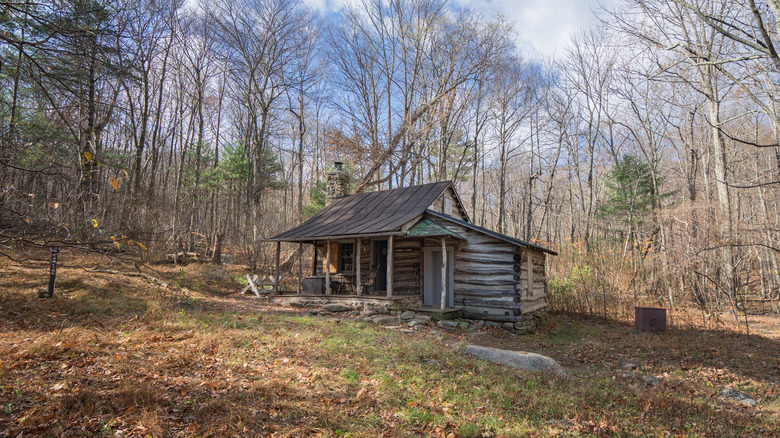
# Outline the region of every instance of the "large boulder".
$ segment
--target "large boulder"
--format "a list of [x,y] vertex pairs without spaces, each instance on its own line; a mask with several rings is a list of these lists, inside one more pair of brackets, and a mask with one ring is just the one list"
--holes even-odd
[[530,371],[547,373],[562,378],[571,378],[570,374],[559,364],[555,360],[539,354],[498,349],[473,345],[466,345],[465,352],[492,362],[516,368]]

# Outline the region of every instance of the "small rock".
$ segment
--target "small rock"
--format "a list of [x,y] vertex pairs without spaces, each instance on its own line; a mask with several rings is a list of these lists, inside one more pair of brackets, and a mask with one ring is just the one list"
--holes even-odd
[[527,331],[526,327],[522,327],[518,328],[515,328],[513,332],[518,335],[524,335],[528,332]]
[[40,298],[49,298],[48,295],[48,290],[46,289],[39,289],[37,292],[37,297]]
[[411,311],[405,311],[399,315],[400,319],[405,320],[410,320],[414,318],[415,317],[415,313]]
[[469,336],[474,337],[482,336],[486,336],[487,334],[487,332],[472,332],[474,333],[470,333]]
[[426,320],[421,318],[415,317],[409,322],[413,322],[417,324],[418,325],[426,325],[431,320]]
[[732,388],[727,388],[722,391],[722,396],[732,399],[740,403],[750,406],[754,406],[757,404],[756,400],[751,397],[745,393]]
[[648,386],[653,387],[660,385],[661,381],[657,377],[650,375],[646,375],[642,377],[642,379]]
[[423,361],[427,364],[435,365],[441,367],[442,365],[438,360],[434,359],[426,359]]
[[571,428],[575,426],[571,421],[567,420],[563,419],[565,420],[553,420],[548,423],[564,428]]
[[310,311],[309,309],[309,314],[314,315],[318,315],[321,311],[321,309],[311,309]]
[[621,369],[616,371],[617,376],[626,379],[632,379],[637,378],[637,376],[634,372],[627,370],[623,370]]
[[373,309],[375,313],[384,315],[389,313],[389,311],[387,306],[379,306]]
[[372,311],[364,311],[362,315],[363,316],[367,318],[369,318],[375,315],[376,315],[376,313]]
[[432,320],[431,316],[430,315],[426,315],[418,314],[419,315],[415,315],[414,319],[417,320],[423,321],[427,323],[431,322]]
[[330,312],[345,312],[350,311],[353,309],[352,308],[346,305],[338,303],[329,303],[322,306],[322,309],[326,310]]
[[510,322],[506,322],[502,324],[502,326],[504,329],[511,330],[514,328],[514,323]]
[[636,370],[640,369],[640,365],[639,364],[636,360],[624,358],[620,358],[617,364],[620,369],[627,370]]
[[492,321],[485,321],[485,326],[490,327],[500,327],[501,325],[500,323]]
[[445,320],[441,320],[436,323],[440,326],[447,328],[456,328],[458,324],[456,321]]
[[469,323],[465,321],[462,321],[458,323],[458,328],[462,330],[468,330],[472,325]]
[[404,328],[398,330],[403,333],[412,333],[415,331],[411,329],[402,329]]
[[424,325],[415,325],[417,326],[413,326],[413,329],[416,331],[420,331],[425,329]]
[[425,325],[425,323],[417,320],[412,320],[407,322],[407,324],[412,327],[421,326]]

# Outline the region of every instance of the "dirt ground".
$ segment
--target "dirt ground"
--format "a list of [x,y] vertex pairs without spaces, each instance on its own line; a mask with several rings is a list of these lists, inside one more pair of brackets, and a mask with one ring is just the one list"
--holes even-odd
[[[592,435],[773,436],[780,421],[780,317],[768,315],[749,315],[749,337],[743,323],[728,315],[705,320],[695,311],[675,310],[673,328],[660,334],[638,332],[627,322],[589,320],[567,315],[553,315],[534,335],[516,336],[498,327],[481,328],[477,333],[449,332],[433,324],[414,334],[401,332],[398,324],[382,327],[345,315],[311,316],[307,309],[286,308],[255,297],[237,295],[244,267],[193,264],[184,267],[152,266],[153,270],[114,258],[72,253],[62,254],[54,299],[38,299],[35,292],[46,284],[48,268],[44,253],[31,256],[40,260],[0,260],[0,436],[584,436]],[[552,356],[576,376],[571,382],[481,362],[457,351],[464,342]],[[746,392],[758,402],[749,407],[721,396],[726,387]],[[617,371],[619,359],[633,359],[641,365],[636,377],[622,378]],[[656,376],[662,384],[651,388],[640,377]]]

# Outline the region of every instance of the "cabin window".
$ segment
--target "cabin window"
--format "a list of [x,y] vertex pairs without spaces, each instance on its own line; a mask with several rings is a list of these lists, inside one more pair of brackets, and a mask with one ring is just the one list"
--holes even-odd
[[338,272],[354,272],[354,243],[339,243],[338,250]]
[[444,195],[443,200],[443,213],[448,215],[452,215],[452,204],[453,202],[452,197]]

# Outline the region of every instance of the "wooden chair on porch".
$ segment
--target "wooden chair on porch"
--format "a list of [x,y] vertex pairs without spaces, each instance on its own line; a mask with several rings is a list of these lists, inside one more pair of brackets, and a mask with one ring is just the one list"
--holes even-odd
[[378,271],[378,265],[374,264],[376,265],[372,266],[364,282],[361,278],[361,284],[366,294],[371,294],[374,288],[377,275]]

